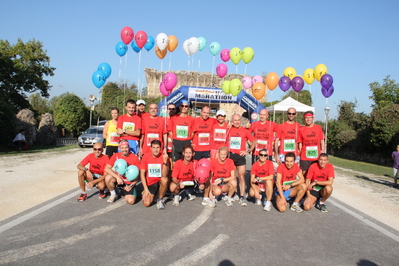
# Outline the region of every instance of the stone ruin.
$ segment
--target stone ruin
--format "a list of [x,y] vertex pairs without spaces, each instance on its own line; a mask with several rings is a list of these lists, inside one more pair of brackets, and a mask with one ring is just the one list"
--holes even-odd
[[25,129],[25,137],[30,146],[31,145],[35,142],[36,138],[36,120],[34,117],[34,112],[28,109],[21,109],[16,116],[15,127],[16,130],[15,135],[19,133],[21,129]]
[[41,115],[41,120],[39,124],[37,134],[36,141],[38,144],[45,145],[55,145],[56,143],[56,135],[57,129],[54,122],[53,117],[50,113],[46,113]]

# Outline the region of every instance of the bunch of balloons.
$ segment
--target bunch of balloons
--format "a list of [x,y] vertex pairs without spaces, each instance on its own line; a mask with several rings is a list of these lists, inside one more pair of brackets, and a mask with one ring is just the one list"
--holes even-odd
[[198,161],[198,167],[196,167],[194,175],[197,182],[201,184],[205,183],[208,179],[210,174],[210,169],[211,165],[209,160],[204,158],[203,158]]
[[164,76],[163,80],[160,85],[160,90],[161,94],[165,96],[169,96],[175,87],[177,83],[177,76],[173,73],[168,73]]
[[237,79],[234,79],[230,81],[224,81],[222,84],[222,91],[226,94],[230,94],[233,96],[237,96],[241,91],[243,87],[242,84],[241,80]]
[[227,62],[230,58],[232,62],[237,65],[240,61],[241,60],[245,63],[247,64],[251,62],[254,57],[254,51],[251,47],[247,47],[245,48],[241,51],[238,47],[233,47],[229,52],[229,58],[228,60],[226,54],[228,50],[226,49],[225,48],[222,52],[224,51],[223,56],[221,52],[221,56],[222,60],[226,62],[226,60]]
[[333,94],[334,90],[333,81],[333,77],[329,74],[324,74],[321,78],[320,82],[322,87],[321,91],[324,97],[328,98]]
[[92,81],[94,85],[98,88],[100,88],[105,84],[106,80],[111,74],[112,70],[111,71],[111,66],[107,63],[104,62],[99,65],[97,69],[93,74],[92,77]]

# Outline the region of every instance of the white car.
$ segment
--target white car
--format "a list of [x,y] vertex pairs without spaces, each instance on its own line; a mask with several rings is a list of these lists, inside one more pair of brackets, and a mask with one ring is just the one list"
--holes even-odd
[[104,148],[106,140],[103,137],[102,133],[103,133],[104,126],[94,126],[89,128],[85,131],[78,137],[78,145],[81,147],[89,146],[93,146],[95,142],[96,143],[99,142],[103,143]]

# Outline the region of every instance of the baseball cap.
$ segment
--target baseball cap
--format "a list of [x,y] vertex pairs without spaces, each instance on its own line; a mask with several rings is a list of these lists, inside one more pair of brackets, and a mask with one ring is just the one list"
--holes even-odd
[[141,99],[136,102],[137,106],[142,104],[145,105],[146,105],[145,101]]
[[188,105],[190,105],[188,101],[186,100],[181,100],[180,104],[179,105],[179,106],[183,104]]
[[223,110],[218,110],[216,114],[216,117],[220,115],[225,116],[226,116],[226,112]]

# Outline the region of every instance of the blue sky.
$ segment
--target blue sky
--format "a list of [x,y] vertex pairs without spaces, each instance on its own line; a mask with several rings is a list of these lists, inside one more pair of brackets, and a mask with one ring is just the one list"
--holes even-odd
[[[370,113],[372,104],[369,84],[375,81],[381,82],[388,74],[399,83],[399,31],[399,1],[265,1],[122,1],[88,1],[33,1],[3,0],[0,4],[0,37],[14,44],[19,36],[25,42],[34,38],[42,42],[51,60],[51,66],[56,67],[55,76],[49,78],[52,88],[49,95],[56,96],[68,91],[86,99],[92,94],[99,96],[99,90],[92,84],[91,76],[101,62],[108,62],[113,69],[108,81],[118,81],[121,77],[137,84],[139,76],[143,82],[143,71],[145,67],[161,69],[161,61],[155,54],[154,49],[148,52],[143,49],[140,64],[136,53],[129,47],[127,61],[116,54],[115,46],[120,40],[120,31],[125,26],[131,26],[135,32],[142,30],[155,38],[160,33],[177,36],[179,42],[178,48],[163,59],[163,70],[168,70],[171,61],[171,70],[188,70],[188,58],[182,47],[183,42],[191,37],[204,37],[208,44],[215,41],[224,49],[252,47],[256,57],[248,64],[246,73],[252,76],[275,71],[280,77],[286,67],[293,67],[301,76],[306,68],[312,68],[321,63],[325,64],[333,77],[335,92],[328,100],[331,119],[337,115],[337,105],[342,100],[358,100],[357,112]],[[207,48],[194,55],[192,70],[212,72],[212,55]],[[324,120],[324,110],[326,100],[321,93],[320,83],[315,80],[311,87],[317,120]],[[278,88],[269,93],[269,101],[281,99],[284,93]],[[229,73],[236,73],[236,65],[228,61]],[[238,73],[244,74],[245,64],[241,61],[238,65]],[[215,66],[223,61],[216,55]],[[304,89],[310,89],[306,83]]]

